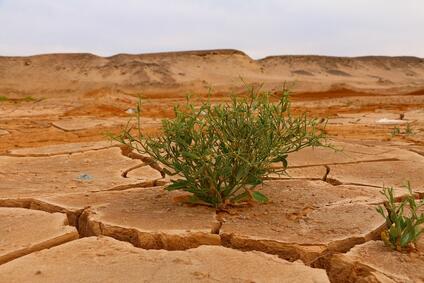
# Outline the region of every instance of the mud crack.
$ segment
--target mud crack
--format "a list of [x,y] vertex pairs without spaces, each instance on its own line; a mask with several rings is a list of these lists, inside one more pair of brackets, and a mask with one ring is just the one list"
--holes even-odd
[[359,164],[368,163],[380,162],[384,162],[401,161],[400,159],[396,158],[385,158],[381,159],[365,160],[360,161],[340,162],[329,163],[325,163],[309,165],[290,166],[289,169],[303,168],[312,167],[324,166],[339,165]]

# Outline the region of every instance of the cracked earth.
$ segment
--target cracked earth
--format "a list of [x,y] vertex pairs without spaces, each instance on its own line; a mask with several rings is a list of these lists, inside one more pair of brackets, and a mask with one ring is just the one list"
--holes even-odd
[[[119,113],[105,111],[94,101],[87,101],[97,111],[94,116],[72,112],[72,104],[53,99],[19,104],[19,115],[14,110],[16,103],[3,103],[0,126],[0,282],[137,282],[141,281],[182,282],[186,281],[227,282],[424,282],[424,241],[418,241],[419,251],[411,254],[396,253],[383,245],[378,236],[385,222],[374,209],[385,200],[379,192],[382,186],[394,186],[399,199],[406,194],[405,181],[410,181],[417,198],[424,198],[424,112],[421,104],[405,100],[398,110],[388,109],[381,103],[377,108],[372,99],[354,108],[345,107],[340,114],[323,105],[323,101],[293,101],[294,111],[305,109],[313,116],[323,117],[329,111],[328,134],[337,151],[325,148],[306,149],[290,155],[288,176],[271,176],[260,189],[271,199],[267,204],[233,208],[223,213],[204,206],[188,207],[178,202],[184,193],[163,191],[163,187],[169,182],[157,169],[146,165],[137,156],[106,138],[105,133],[117,133],[131,116],[124,111],[133,105],[134,100],[129,98],[127,104],[122,104]],[[143,131],[157,132],[161,119],[169,116],[169,109],[152,117],[142,117]],[[414,132],[410,134],[390,135],[394,126],[403,129],[405,123],[411,123]],[[152,99],[147,102],[149,106],[179,102]],[[392,119],[394,124],[379,123],[383,119]]]

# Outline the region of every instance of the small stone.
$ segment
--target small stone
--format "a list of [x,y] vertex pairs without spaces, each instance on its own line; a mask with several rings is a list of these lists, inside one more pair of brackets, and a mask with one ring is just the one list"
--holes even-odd
[[132,114],[136,113],[136,110],[134,108],[130,108],[125,111],[127,114]]

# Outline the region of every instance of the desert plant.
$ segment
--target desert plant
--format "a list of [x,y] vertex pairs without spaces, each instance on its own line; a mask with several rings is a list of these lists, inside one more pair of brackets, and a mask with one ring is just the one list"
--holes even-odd
[[406,186],[409,193],[401,202],[396,202],[393,193],[393,188],[384,188],[381,192],[387,200],[384,204],[384,208],[380,205],[377,210],[386,220],[386,229],[381,232],[381,237],[385,244],[390,247],[399,251],[415,249],[415,244],[418,238],[424,230],[421,226],[424,222],[424,213],[418,214],[418,209],[424,205],[424,200],[417,202],[411,189],[409,181]]
[[[17,103],[21,101],[28,102],[38,101],[37,100],[37,99],[31,96],[27,96],[23,98],[10,98],[6,96],[1,96],[0,94],[0,102],[4,102],[9,101],[15,103]],[[39,100],[41,100],[40,98]]]
[[414,135],[415,132],[413,128],[410,123],[407,123],[403,131],[401,129],[399,126],[396,126],[391,130],[390,135],[393,137],[401,135],[407,136]]
[[[169,191],[180,190],[192,193],[189,202],[204,204],[222,209],[229,205],[234,205],[252,201],[267,202],[267,197],[255,189],[271,173],[283,173],[287,165],[288,154],[310,146],[320,146],[324,144],[325,134],[319,127],[325,127],[325,123],[316,119],[308,119],[305,114],[295,117],[290,114],[289,92],[285,90],[274,93],[261,91],[260,88],[249,87],[248,95],[240,97],[232,96],[231,102],[214,105],[208,100],[196,108],[188,98],[186,106],[174,106],[175,119],[162,121],[162,135],[155,137],[145,136],[140,129],[140,115],[141,107],[139,102],[136,110],[138,132],[134,135],[128,126],[116,139],[143,154],[147,154],[155,161],[164,165],[164,172],[169,175],[179,175],[180,179],[174,180],[165,188]],[[276,162],[281,162],[280,170],[271,165]],[[276,103],[270,102],[274,98],[278,98]]]
[[405,135],[413,135],[414,133],[414,131],[410,123],[407,123],[405,130]]
[[394,137],[400,135],[401,133],[400,127],[396,126],[391,130],[391,133],[390,133],[392,137]]
[[26,102],[32,102],[37,100],[37,99],[31,96],[27,96],[22,99],[22,100]]

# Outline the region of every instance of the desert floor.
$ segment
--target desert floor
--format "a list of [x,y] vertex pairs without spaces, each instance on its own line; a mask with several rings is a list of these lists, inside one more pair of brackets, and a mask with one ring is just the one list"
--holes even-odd
[[[376,212],[376,207],[385,200],[379,192],[383,186],[393,186],[399,199],[408,192],[403,185],[409,180],[417,198],[424,198],[424,96],[420,93],[410,94],[378,93],[359,94],[342,90],[293,95],[292,106],[295,113],[307,112],[309,116],[328,118],[327,131],[331,141],[340,151],[324,148],[306,149],[289,156],[289,176],[266,181],[261,190],[271,198],[269,203],[230,209],[225,213],[203,206],[189,207],[176,201],[181,193],[164,191],[163,187],[169,180],[148,166],[139,167],[140,162],[108,139],[107,133],[118,133],[131,117],[137,98],[114,90],[75,97],[21,97],[0,101],[0,282],[193,282],[424,282],[424,237],[418,243],[418,251],[409,254],[392,251],[382,243],[379,235],[386,221]],[[150,95],[143,101],[142,128],[146,133],[157,133],[161,119],[172,117],[172,105],[185,102],[183,95]],[[221,95],[211,98],[216,102],[224,102],[227,98]]]

